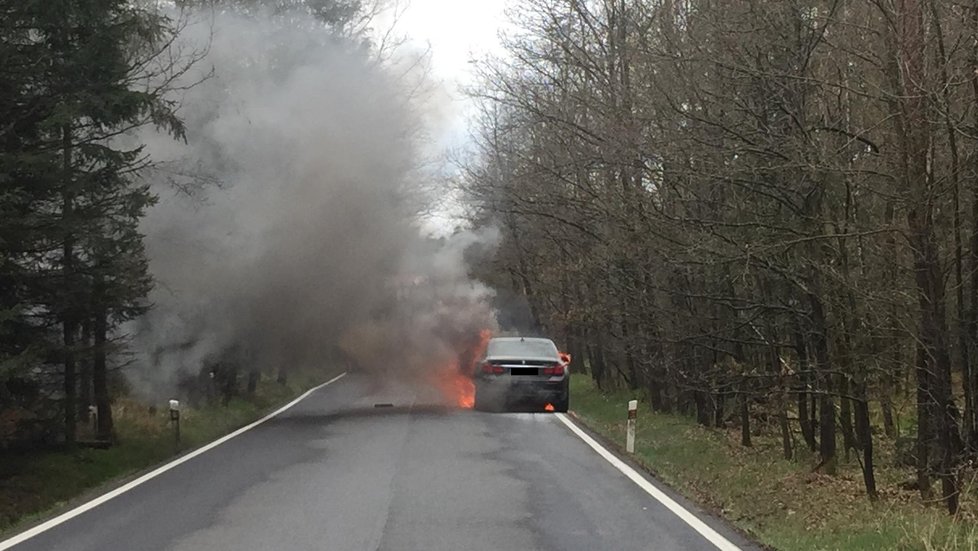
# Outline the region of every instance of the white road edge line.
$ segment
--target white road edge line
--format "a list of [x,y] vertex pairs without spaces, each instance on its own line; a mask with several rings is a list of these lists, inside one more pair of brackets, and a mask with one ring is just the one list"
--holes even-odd
[[742,551],[738,547],[710,527],[696,516],[653,485],[643,476],[605,448],[571,421],[565,413],[557,413],[556,417],[576,435],[593,449],[602,457],[652,497],[659,502],[720,550],[725,551]]
[[344,372],[339,375],[307,391],[292,401],[275,411],[256,421],[170,462],[117,488],[26,531],[0,542],[0,551],[7,550],[92,509],[188,461],[269,420],[291,408],[314,392],[339,380],[348,373]]

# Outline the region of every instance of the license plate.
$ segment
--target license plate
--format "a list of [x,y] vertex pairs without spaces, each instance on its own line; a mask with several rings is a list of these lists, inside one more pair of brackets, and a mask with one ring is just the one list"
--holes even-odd
[[538,376],[538,368],[511,368],[511,375],[516,376]]

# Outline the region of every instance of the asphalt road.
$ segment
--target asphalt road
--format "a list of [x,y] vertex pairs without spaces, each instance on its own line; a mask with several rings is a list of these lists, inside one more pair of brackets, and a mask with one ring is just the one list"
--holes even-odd
[[[434,551],[515,550],[709,550],[718,548],[599,455],[553,414],[498,414],[424,406],[415,391],[403,388],[381,388],[358,376],[349,376],[317,391],[286,412],[122,494],[13,547],[16,551],[37,551],[344,550]],[[718,522],[697,512],[697,516],[742,549],[756,549]],[[394,408],[374,408],[375,403],[390,402]]]

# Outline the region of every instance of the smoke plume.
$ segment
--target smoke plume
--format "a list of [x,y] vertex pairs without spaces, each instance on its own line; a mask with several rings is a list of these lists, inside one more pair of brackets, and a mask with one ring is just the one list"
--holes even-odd
[[438,369],[457,368],[482,330],[492,328],[491,291],[469,279],[462,257],[474,242],[492,243],[494,235],[465,233],[437,240],[420,235],[418,216],[430,199],[423,167],[426,105],[417,92],[424,76],[378,61],[354,41],[331,36],[311,20],[217,14],[187,28],[182,37],[191,48],[208,48],[205,58],[185,78],[189,84],[213,71],[213,75],[185,91],[182,114],[189,130],[186,145],[150,135],[148,151],[160,163],[153,185],[161,199],[145,219],[144,230],[156,286],[150,298],[153,308],[129,328],[136,357],[128,374],[136,389],[155,398],[172,391],[179,374],[194,374],[209,362],[231,359],[244,367],[270,373],[299,369],[335,370],[338,363],[359,369],[421,379]]

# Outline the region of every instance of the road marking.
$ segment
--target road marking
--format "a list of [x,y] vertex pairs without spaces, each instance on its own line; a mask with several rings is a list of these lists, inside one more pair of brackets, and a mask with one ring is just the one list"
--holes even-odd
[[291,408],[314,392],[344,377],[346,372],[339,375],[307,391],[292,401],[270,414],[256,421],[170,462],[130,482],[24,532],[4,541],[0,541],[0,551],[4,551],[32,538],[92,509],[188,461],[267,421]]
[[710,527],[696,516],[653,485],[643,476],[605,448],[571,421],[570,421],[565,413],[557,413],[556,417],[576,435],[633,482],[659,502],[720,550],[725,551],[742,551],[738,547]]

